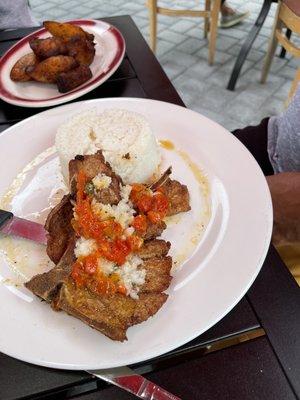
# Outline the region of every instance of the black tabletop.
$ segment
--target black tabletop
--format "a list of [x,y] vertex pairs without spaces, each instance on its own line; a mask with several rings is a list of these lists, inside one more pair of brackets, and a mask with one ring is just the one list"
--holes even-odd
[[[147,377],[184,399],[260,399],[300,399],[300,297],[297,285],[272,246],[271,246],[259,276],[247,294],[233,310],[221,321],[208,331],[183,347],[155,359],[132,367],[141,373],[147,373]],[[0,399],[25,399],[29,398],[52,399],[78,398],[87,400],[98,399],[130,399],[134,397],[118,389],[111,387],[83,372],[65,371],[44,368],[24,363],[0,353]],[[126,55],[119,69],[106,83],[84,96],[79,100],[106,97],[140,97],[156,99],[183,105],[182,101],[130,17],[123,16],[104,19],[117,27],[122,33],[126,42]],[[17,122],[42,110],[17,107],[0,101],[0,132]],[[11,46],[34,29],[24,29],[0,33],[0,56]]]

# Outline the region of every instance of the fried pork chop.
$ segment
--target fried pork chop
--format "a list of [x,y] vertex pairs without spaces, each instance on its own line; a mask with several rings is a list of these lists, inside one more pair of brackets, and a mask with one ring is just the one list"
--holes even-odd
[[122,341],[126,340],[126,331],[131,326],[143,322],[156,313],[162,306],[169,296],[161,291],[167,289],[171,280],[170,272],[172,264],[170,257],[154,258],[146,260],[146,283],[141,287],[140,295],[138,300],[117,293],[113,295],[96,295],[85,288],[77,288],[70,276],[73,262],[75,261],[74,250],[74,241],[69,246],[57,266],[48,272],[34,277],[24,285],[35,294],[50,303],[55,310],[63,310],[69,314],[81,320],[104,334],[114,340]]
[[138,256],[142,259],[145,260],[150,259],[154,257],[163,257],[167,255],[171,245],[170,242],[167,242],[163,240],[157,239],[154,239],[150,240],[144,241],[143,245],[137,252]]
[[104,204],[117,204],[121,200],[120,191],[120,184],[122,184],[122,179],[116,174],[112,170],[109,163],[105,162],[105,160],[101,151],[98,151],[95,155],[77,156],[76,155],[75,159],[71,160],[69,164],[69,177],[70,181],[71,193],[75,193],[76,189],[76,184],[78,172],[81,170],[83,170],[87,177],[91,179],[95,177],[97,174],[101,173],[111,178],[111,182],[108,188],[103,189],[98,193],[97,197],[98,201]]
[[177,214],[181,212],[186,212],[190,210],[189,193],[186,185],[182,185],[182,184],[175,180],[168,179],[163,185],[164,192],[169,200],[169,206],[167,215],[170,216]]
[[167,299],[167,294],[163,293],[150,292],[140,295],[138,300],[119,294],[100,296],[96,296],[87,290],[77,288],[70,280],[60,289],[56,302],[57,307],[78,318],[92,327],[98,330],[113,340],[122,341],[126,340],[126,332],[129,327],[144,321],[158,312]]
[[[120,293],[106,293],[102,294],[93,292],[87,287],[79,287],[71,277],[72,267],[76,259],[74,252],[76,237],[71,221],[73,217],[73,206],[76,193],[76,184],[79,171],[83,170],[89,179],[93,179],[97,174],[101,173],[111,178],[110,186],[97,192],[98,200],[104,204],[117,204],[121,198],[120,191],[121,178],[114,173],[109,164],[105,162],[103,155],[100,150],[94,155],[78,156],[69,163],[71,194],[64,197],[60,203],[50,212],[45,226],[49,233],[47,252],[51,260],[55,262],[56,266],[48,272],[34,277],[24,285],[35,294],[50,303],[54,310],[62,310],[86,323],[114,340],[122,341],[126,340],[126,332],[129,327],[142,322],[157,313],[169,296],[164,292],[169,286],[172,278],[170,273],[172,266],[172,259],[167,255],[170,248],[170,243],[156,238],[165,229],[166,225],[163,220],[156,223],[149,223],[143,235],[144,243],[136,252],[142,261],[138,268],[142,268],[145,272],[145,279],[140,288],[138,298],[133,298]],[[187,188],[178,182],[169,179],[164,185],[166,193],[170,196],[169,203],[168,215],[172,215],[189,209],[189,200]]]
[[48,216],[45,224],[45,228],[48,232],[47,253],[50,259],[57,265],[67,248],[70,241],[75,238],[75,233],[72,227],[71,222],[73,215],[73,207],[71,203],[71,195],[65,195],[61,201],[52,209]]

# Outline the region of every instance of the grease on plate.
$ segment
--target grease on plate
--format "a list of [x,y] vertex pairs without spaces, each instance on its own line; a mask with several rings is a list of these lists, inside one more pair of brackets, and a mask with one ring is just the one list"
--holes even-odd
[[159,140],[159,143],[161,147],[167,150],[174,150],[175,148],[175,146],[172,141],[168,140],[161,139],[163,140]]
[[[59,171],[57,159],[55,155],[55,148],[54,146],[47,149],[36,157],[28,164],[24,168],[16,177],[0,200],[0,208],[12,211],[18,216],[43,224],[51,208],[59,202],[66,190],[62,177]],[[45,246],[33,242],[25,239],[9,236],[0,235],[0,253],[5,259],[9,265],[12,273],[9,277],[1,275],[3,284],[19,286],[29,279],[34,275],[51,269],[54,265],[49,259],[47,255]],[[56,172],[54,175],[52,169],[55,168]],[[37,203],[32,205],[37,199]]]
[[[173,273],[180,267],[192,256],[199,244],[211,216],[211,210],[210,189],[209,180],[204,172],[190,157],[185,151],[176,148],[175,144],[171,140],[161,139],[159,142],[162,148],[175,153],[181,158],[190,171],[191,171],[199,189],[199,195],[202,200],[201,206],[199,210],[196,209],[197,207],[192,208],[195,218],[193,225],[187,235],[187,239],[182,241],[182,245],[176,244],[176,253],[172,253],[173,261]],[[168,226],[179,225],[185,217],[184,213],[165,218]],[[191,194],[191,189],[189,186],[189,190]]]

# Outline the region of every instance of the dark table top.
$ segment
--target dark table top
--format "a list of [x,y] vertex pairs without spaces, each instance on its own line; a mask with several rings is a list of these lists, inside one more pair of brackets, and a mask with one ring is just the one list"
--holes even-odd
[[[146,373],[147,377],[184,399],[221,399],[240,400],[300,399],[300,301],[299,288],[271,245],[261,272],[248,293],[232,311],[221,321],[205,333],[184,346],[158,358],[132,367],[141,373]],[[134,397],[116,388],[107,385],[84,372],[55,370],[27,364],[0,353],[0,400],[36,398],[41,399],[63,399],[76,397],[83,400],[102,399],[130,399]],[[130,17],[123,16],[104,19],[117,27],[122,33],[126,42],[126,55],[119,69],[106,83],[84,96],[79,100],[104,97],[135,97],[150,98],[184,105],[178,94]],[[0,101],[0,132],[15,123],[42,110],[17,107]],[[0,56],[11,46],[34,29],[23,29],[0,33]]]

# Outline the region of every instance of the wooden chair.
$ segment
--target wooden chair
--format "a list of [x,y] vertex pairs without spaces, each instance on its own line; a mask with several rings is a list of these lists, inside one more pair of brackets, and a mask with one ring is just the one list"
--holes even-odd
[[[295,33],[300,34],[300,0],[282,0],[284,1],[279,1],[274,23],[273,30],[262,72],[261,83],[265,83],[267,78],[272,61],[278,42],[279,42],[284,49],[295,57],[300,58],[300,48],[295,45],[284,33],[281,29],[286,28]],[[291,99],[295,91],[300,78],[300,69],[298,69],[288,97],[288,101]]]
[[207,36],[209,32],[209,56],[208,58],[209,64],[213,64],[214,60],[216,41],[218,24],[218,20],[221,4],[221,0],[205,0],[205,10],[178,10],[160,7],[158,5],[158,0],[148,0],[147,5],[149,11],[150,33],[150,46],[153,52],[157,51],[156,50],[157,32],[157,14],[159,14],[176,17],[182,16],[189,17],[201,17],[205,19],[204,28],[204,37],[208,37]]

